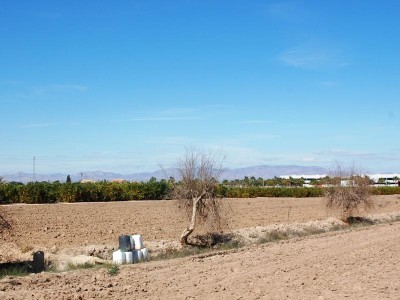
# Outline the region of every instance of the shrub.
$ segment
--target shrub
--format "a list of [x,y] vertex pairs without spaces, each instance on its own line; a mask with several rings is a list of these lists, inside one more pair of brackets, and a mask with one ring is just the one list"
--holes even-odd
[[341,210],[343,218],[346,220],[362,209],[367,210],[371,209],[374,205],[371,195],[369,178],[358,175],[354,167],[347,169],[343,169],[338,163],[334,176],[331,176],[331,188],[326,189],[327,207],[330,208],[337,208]]
[[400,194],[400,187],[386,186],[382,186],[378,187],[371,187],[371,194],[376,195],[387,195]]

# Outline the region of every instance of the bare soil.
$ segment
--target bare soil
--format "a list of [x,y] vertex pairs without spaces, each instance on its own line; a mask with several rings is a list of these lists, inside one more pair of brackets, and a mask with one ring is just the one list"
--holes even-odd
[[[231,251],[212,253],[185,258],[122,266],[118,275],[110,277],[105,270],[79,270],[60,273],[49,273],[33,274],[26,277],[6,277],[0,281],[0,299],[83,299],[97,298],[104,299],[128,299],[134,297],[158,299],[218,299],[254,299],[265,298],[269,299],[296,298],[310,299],[365,298],[369,299],[398,298],[400,294],[400,242],[400,222],[386,224],[323,234],[262,245],[256,245]],[[74,253],[74,249],[90,251],[94,246],[106,248],[118,244],[118,235],[126,233],[140,233],[148,246],[155,247],[175,242],[187,224],[184,216],[177,213],[175,201],[129,202],[35,205],[11,205],[2,207],[13,220],[14,231],[2,239],[3,257],[12,256],[10,245],[18,249],[15,253],[30,255],[32,249],[42,249],[56,253]],[[285,224],[292,227],[299,223],[313,224],[318,220],[330,220],[340,217],[340,213],[327,211],[322,198],[258,198],[254,199],[225,199],[224,208],[228,213],[227,225],[232,232],[251,232]],[[373,214],[400,212],[400,195],[374,197],[376,204]]]
[[[14,230],[11,235],[7,236],[5,240],[16,242],[21,248],[34,247],[43,247],[50,248],[54,246],[58,248],[85,246],[95,244],[105,245],[117,243],[119,234],[142,234],[144,241],[171,240],[178,240],[180,234],[188,224],[187,219],[177,211],[177,202],[172,200],[166,201],[139,201],[100,203],[55,204],[33,205],[9,205],[3,206],[4,211],[12,220]],[[254,198],[252,199],[225,199],[223,207],[228,217],[226,221],[228,230],[282,223],[297,223],[325,219],[329,217],[340,217],[340,213],[331,211],[326,209],[323,198]],[[389,196],[375,196],[375,209],[370,213],[383,213],[395,211],[400,211],[400,195],[393,195]]]

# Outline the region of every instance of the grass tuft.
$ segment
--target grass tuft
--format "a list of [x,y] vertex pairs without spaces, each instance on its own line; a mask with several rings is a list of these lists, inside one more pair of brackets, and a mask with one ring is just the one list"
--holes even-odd
[[120,270],[118,265],[113,265],[109,267],[107,271],[107,274],[111,276],[116,276],[119,272]]
[[67,271],[83,269],[90,269],[95,267],[95,265],[87,262],[82,264],[77,264],[69,263],[67,266],[65,270]]
[[196,255],[204,253],[211,251],[210,248],[207,248],[194,246],[192,247],[186,247],[180,250],[172,248],[167,248],[159,254],[157,256],[151,257],[151,260],[155,261],[172,259],[181,258],[189,256]]

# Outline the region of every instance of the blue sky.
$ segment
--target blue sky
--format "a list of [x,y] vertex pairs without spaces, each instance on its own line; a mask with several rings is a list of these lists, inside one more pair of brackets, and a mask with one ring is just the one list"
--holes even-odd
[[187,146],[220,151],[226,154],[226,167],[240,167],[260,164],[277,165],[287,164],[329,166],[335,161],[354,163],[370,172],[398,172],[400,168],[400,57],[400,1],[239,1],[183,0],[171,1],[134,0],[130,1],[0,1],[0,172],[32,172],[32,157],[36,156],[36,173],[56,172],[65,173],[95,170],[129,173],[156,170],[160,164],[171,167]]

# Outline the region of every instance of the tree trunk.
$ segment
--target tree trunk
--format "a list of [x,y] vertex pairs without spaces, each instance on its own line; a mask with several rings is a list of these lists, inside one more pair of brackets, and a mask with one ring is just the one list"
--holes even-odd
[[194,231],[195,227],[196,218],[197,214],[197,209],[199,201],[202,199],[205,194],[205,192],[204,192],[198,197],[193,199],[192,212],[191,223],[190,221],[189,227],[186,228],[183,232],[180,239],[181,245],[189,245],[188,238],[190,234]]

